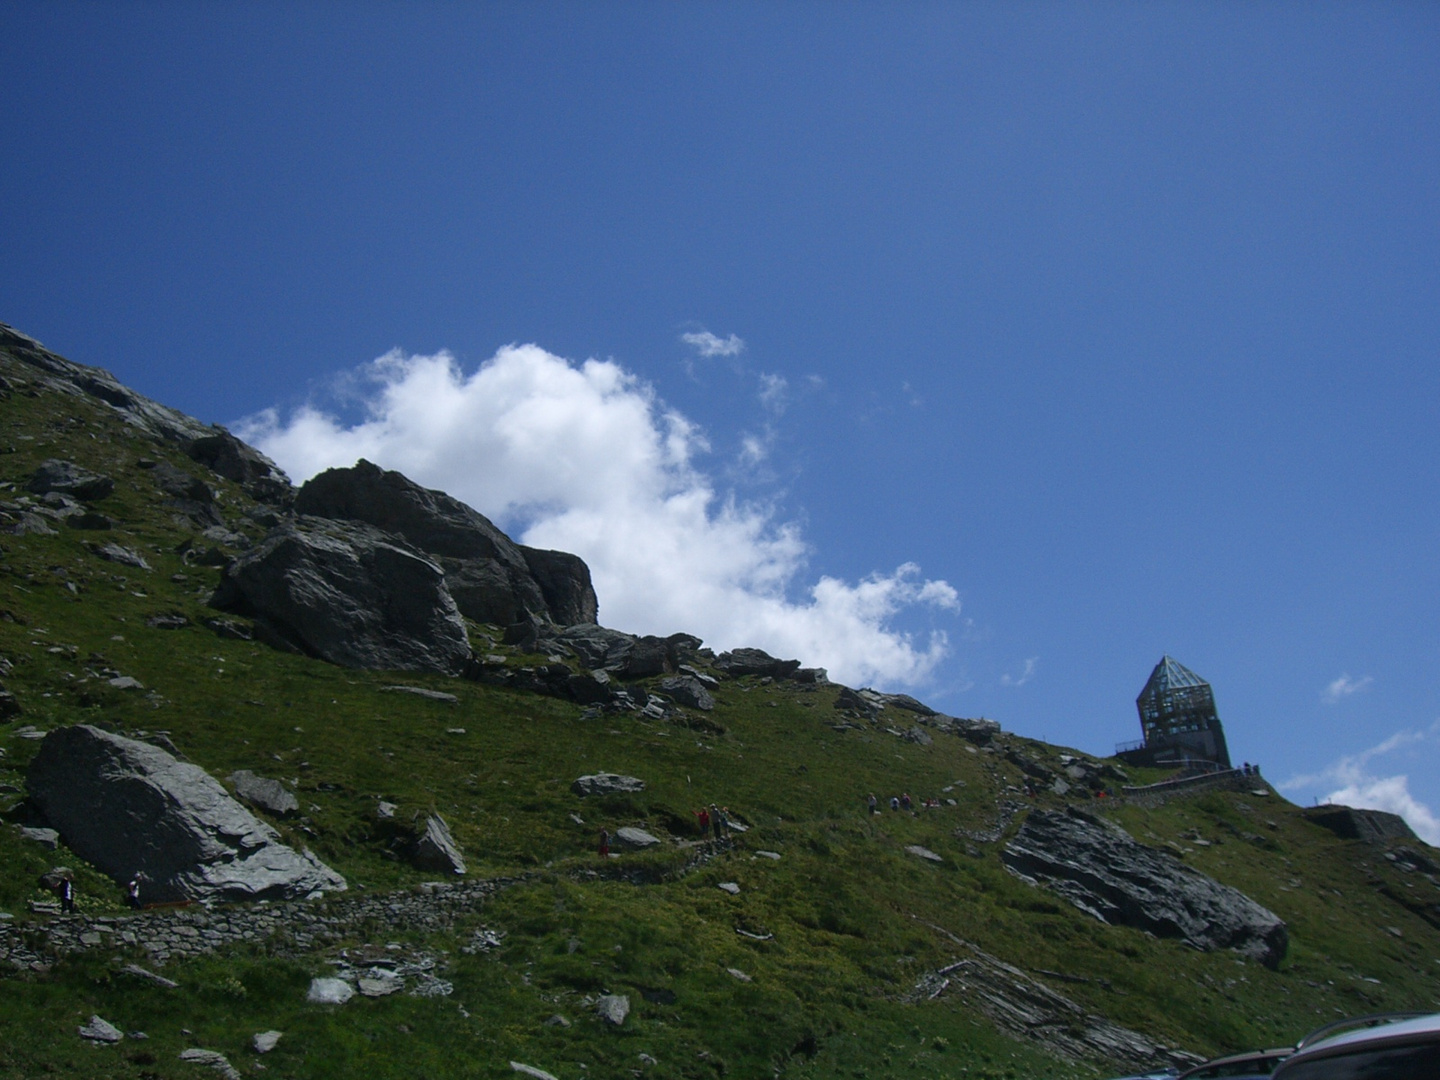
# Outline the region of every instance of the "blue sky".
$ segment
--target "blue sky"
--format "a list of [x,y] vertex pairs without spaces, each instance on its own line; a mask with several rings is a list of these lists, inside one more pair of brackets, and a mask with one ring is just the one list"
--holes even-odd
[[1140,735],[1132,700],[1164,651],[1212,681],[1235,757],[1258,762],[1298,803],[1335,793],[1404,811],[1438,843],[1440,798],[1440,439],[1440,7],[1418,4],[922,4],[106,5],[9,3],[1,6],[0,318],[157,398],[262,440],[295,474],[363,452],[470,500],[527,540],[583,549],[602,582],[601,619],[631,630],[706,630],[715,644],[771,644],[1010,729],[1100,753]]

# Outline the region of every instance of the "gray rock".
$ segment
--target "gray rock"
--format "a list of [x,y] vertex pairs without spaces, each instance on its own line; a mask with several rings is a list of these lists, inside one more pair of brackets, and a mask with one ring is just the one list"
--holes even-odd
[[1371,843],[1383,843],[1390,840],[1417,840],[1416,835],[1403,818],[1396,814],[1377,810],[1359,809],[1337,804],[1328,804],[1320,807],[1307,809],[1304,813],[1306,819],[1324,827],[1344,839],[1362,840]]
[[650,833],[637,827],[625,826],[616,830],[615,838],[619,843],[631,848],[642,849],[659,845],[661,841]]
[[512,1060],[508,1063],[513,1071],[536,1080],[559,1080],[553,1074],[533,1066]]
[[268,1053],[274,1049],[284,1034],[278,1030],[269,1030],[254,1035],[252,1041],[253,1050],[258,1054]]
[[672,698],[680,704],[706,711],[713,710],[715,704],[714,699],[700,680],[690,675],[678,675],[663,679],[658,685],[658,689]]
[[906,845],[905,850],[909,853],[925,860],[939,863],[944,861],[943,857],[929,849],[920,845]]
[[299,808],[298,798],[279,781],[259,776],[248,770],[239,770],[227,777],[235,787],[237,796],[246,802],[276,816],[284,816],[297,812]]
[[601,997],[596,1004],[596,1011],[602,1020],[614,1025],[618,1026],[623,1024],[630,1010],[628,995],[608,994]]
[[459,699],[456,695],[421,687],[402,685],[391,685],[380,688],[385,692],[405,693],[435,701],[450,704],[457,704]]
[[734,882],[723,882],[718,884],[718,888],[732,895],[738,895],[741,889],[738,883]]
[[338,978],[328,977],[318,977],[312,979],[307,992],[307,1001],[314,1003],[343,1005],[355,995],[355,989],[350,983]]
[[78,1032],[81,1037],[97,1042],[108,1043],[117,1043],[124,1038],[123,1033],[116,1027],[97,1015],[92,1015],[88,1023],[78,1028]]
[[112,493],[115,485],[113,479],[86,470],[69,461],[51,459],[42,463],[25,487],[35,494],[58,493],[84,501],[94,501],[104,498]]
[[227,1080],[241,1080],[241,1075],[228,1060],[225,1056],[216,1051],[197,1048],[188,1048],[179,1054],[180,1059],[192,1063],[209,1067],[218,1072]]
[[95,554],[105,560],[149,571],[151,567],[140,554],[129,548],[111,542],[93,548]]
[[556,635],[556,640],[575,654],[578,659],[588,668],[597,669],[619,664],[620,661],[638,639],[633,635],[599,626],[592,622],[567,626]]
[[588,568],[576,555],[528,549],[516,544],[480,513],[442,492],[422,488],[397,472],[384,470],[362,459],[353,468],[325,470],[302,486],[296,498],[296,510],[306,514],[362,522],[394,534],[435,558],[444,569],[447,584],[462,614],[479,622],[506,626],[520,621],[525,614],[540,614],[559,625],[595,621],[597,606]]
[[272,531],[260,545],[230,563],[210,603],[216,608],[254,617],[306,652],[347,668],[429,670],[456,675],[470,655],[465,627],[437,564],[397,540],[364,524],[301,517]]
[[392,820],[398,808],[396,804],[382,800],[377,805],[377,817],[381,820]]
[[726,969],[728,974],[742,982],[748,983],[752,981],[752,977],[743,971],[737,968],[730,967]]
[[750,675],[767,676],[775,678],[786,678],[794,674],[800,667],[799,660],[780,660],[758,649],[752,648],[743,648],[721,653],[714,662],[714,668],[734,678]]
[[1185,865],[1168,853],[1141,845],[1115,824],[1073,808],[1064,813],[1034,810],[1001,855],[1006,867],[1026,881],[1045,885],[1100,921],[1142,929],[1161,937],[1180,938],[1201,951],[1231,948],[1275,968],[1286,953],[1289,938],[1285,924],[1279,917],[1236,890]]
[[455,874],[465,874],[466,867],[463,857],[444,820],[438,815],[431,815],[427,817],[425,831],[416,844],[413,861],[420,868]]
[[106,681],[112,688],[120,690],[143,690],[144,686],[140,681],[130,676],[116,676]]
[[58,846],[59,834],[56,830],[50,828],[32,827],[21,826],[20,833],[24,839],[41,844],[45,848],[53,850]]
[[758,850],[754,852],[755,856],[777,861],[781,859],[781,855],[777,852],[766,850]]
[[579,796],[604,795],[619,793],[644,791],[645,787],[644,781],[634,777],[611,773],[598,773],[579,777],[571,784],[571,790]]
[[186,440],[185,451],[192,460],[204,465],[219,475],[240,484],[254,499],[274,505],[286,506],[294,500],[294,491],[286,474],[264,454],[217,426],[199,437]]
[[125,973],[145,980],[168,989],[175,989],[179,986],[177,982],[150,971],[136,964],[131,963],[125,965],[121,970]]
[[371,975],[358,978],[356,984],[359,993],[363,996],[373,998],[388,996],[401,990],[404,986],[404,980],[401,976],[391,973],[381,975]]
[[56,530],[50,527],[44,518],[34,512],[21,512],[15,515],[13,523],[6,526],[5,531],[14,535],[56,535]]
[[49,731],[30,766],[27,779],[30,794],[72,850],[120,882],[140,871],[147,877],[147,894],[155,900],[297,898],[316,891],[344,890],[345,880],[308,852],[300,853],[278,842],[277,833],[246,810],[213,778],[196,765],[180,762],[161,748],[83,724]]

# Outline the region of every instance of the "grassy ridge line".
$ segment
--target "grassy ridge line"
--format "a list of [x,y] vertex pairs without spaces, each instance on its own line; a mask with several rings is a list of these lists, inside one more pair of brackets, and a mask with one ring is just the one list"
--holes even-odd
[[[143,620],[163,609],[200,619],[217,570],[183,566],[173,549],[192,533],[166,513],[137,458],[166,456],[191,473],[201,469],[174,451],[128,432],[105,407],[14,393],[0,405],[0,480],[22,482],[43,458],[63,455],[120,481],[101,509],[121,523],[108,537],[145,553],[150,574],[98,560],[87,546],[96,533],[5,538],[1,576],[14,622],[0,622],[0,653],[18,663],[7,682],[39,728],[85,719],[124,731],[162,730],[217,777],[240,767],[296,781],[304,817],[278,826],[366,889],[405,887],[424,878],[397,857],[373,810],[379,797],[400,804],[402,818],[434,808],[445,813],[478,874],[547,870],[551,879],[493,902],[484,918],[508,933],[503,950],[472,959],[453,951],[463,933],[426,944],[452,950],[456,996],[475,1023],[443,1004],[388,999],[329,1014],[303,1005],[303,979],[324,970],[324,959],[239,954],[176,965],[190,1005],[157,1007],[150,1071],[170,1076],[161,1048],[179,1045],[186,1027],[238,1058],[250,1030],[296,1030],[281,1075],[337,1075],[360,1063],[376,1075],[406,1075],[421,1060],[437,1075],[500,1075],[509,1056],[577,1076],[547,1062],[588,1060],[592,1074],[635,1067],[643,1041],[665,1075],[764,1075],[847,1075],[1056,1075],[1057,1066],[989,1030],[963,1003],[899,1004],[918,976],[955,958],[954,945],[921,924],[929,921],[1026,970],[1069,974],[1064,993],[1117,1022],[1203,1052],[1281,1042],[1338,1013],[1430,1004],[1435,998],[1435,928],[1379,891],[1407,895],[1428,884],[1394,870],[1377,851],[1334,840],[1279,800],[1227,793],[1114,813],[1141,841],[1188,847],[1187,860],[1275,910],[1292,925],[1292,957],[1280,972],[1099,924],[1005,873],[992,846],[964,841],[954,830],[984,828],[1019,773],[1008,761],[949,736],[923,748],[874,728],[832,730],[834,690],[744,680],[721,683],[713,716],[724,735],[621,717],[582,720],[575,705],[437,677],[347,671],[192,627],[154,631]],[[73,1013],[129,1009],[152,993],[125,985],[100,961],[75,959],[30,982],[7,981],[1,1012],[20,1074],[62,1061],[96,1063],[95,1051],[73,1045]],[[633,823],[683,836],[691,809],[711,800],[728,805],[753,826],[744,849],[679,881],[649,887],[585,879],[595,829]],[[20,913],[52,856],[0,829],[0,906]],[[604,767],[648,780],[640,796],[591,802],[568,793],[573,776]],[[935,795],[949,785],[960,806],[917,816],[864,814],[866,792]],[[638,1013],[620,1032],[601,1030],[578,1003],[606,988],[630,992]],[[0,733],[0,781],[17,785],[34,744],[12,735]],[[92,652],[148,689],[120,692],[82,674]],[[251,503],[235,486],[209,476],[233,525],[260,534],[241,514]],[[455,707],[380,691],[399,680],[459,696]],[[113,884],[82,875],[82,903],[96,911],[119,901]],[[684,853],[674,850],[619,861],[662,870]],[[903,852],[918,842],[945,857],[937,867]],[[498,652],[492,628],[471,627],[477,649]],[[1052,764],[1058,749],[1014,739],[1029,754]],[[675,992],[673,1007],[645,1001],[644,989]],[[760,944],[735,934],[736,926],[776,937]],[[553,1012],[565,1011],[573,1027],[544,1026]],[[758,846],[781,852],[780,862],[750,857]],[[714,888],[733,879],[739,898]]]

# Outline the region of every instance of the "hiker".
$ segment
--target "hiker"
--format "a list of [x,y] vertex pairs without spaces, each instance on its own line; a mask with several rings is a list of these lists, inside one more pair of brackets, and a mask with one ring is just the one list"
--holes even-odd
[[902,793],[902,804],[904,809],[908,811],[912,810],[912,800],[908,792]]
[[898,811],[900,808],[900,802],[898,797],[892,795],[890,801],[890,807],[892,811]]
[[75,892],[73,882],[67,877],[62,879],[60,887],[61,914],[73,914],[75,910]]
[[135,910],[139,910],[142,906],[140,898],[140,876],[138,873],[127,884],[127,892],[126,901],[128,906]]
[[601,827],[599,835],[599,842],[598,853],[600,858],[604,859],[608,859],[610,854],[609,844],[610,836],[607,829]]
[[710,816],[708,810],[703,806],[696,814],[702,838],[707,837],[710,831]]
[[868,797],[868,809],[871,814],[878,814],[879,812],[877,802],[877,798],[874,793],[870,793]]
[[723,807],[718,811],[717,830],[717,837],[722,838],[727,835],[729,826],[728,807]]
[[711,804],[709,808],[713,837],[717,840],[721,839],[723,830],[721,813],[719,807],[715,804]]

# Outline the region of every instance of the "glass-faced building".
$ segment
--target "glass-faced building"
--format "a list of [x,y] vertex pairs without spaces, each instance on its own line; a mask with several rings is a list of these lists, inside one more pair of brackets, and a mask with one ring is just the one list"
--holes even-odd
[[1120,756],[1138,765],[1214,767],[1231,768],[1228,750],[1210,684],[1166,654],[1155,667],[1136,701],[1145,741],[1140,745],[1127,748]]

